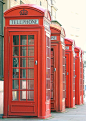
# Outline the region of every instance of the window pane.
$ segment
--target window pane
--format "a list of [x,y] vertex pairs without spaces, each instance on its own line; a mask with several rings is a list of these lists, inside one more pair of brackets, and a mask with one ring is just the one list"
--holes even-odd
[[20,45],[26,45],[27,43],[26,39],[26,35],[21,35],[20,38]]
[[28,47],[28,56],[34,56],[34,47]]
[[34,101],[34,91],[27,91],[27,99],[30,101]]
[[28,67],[34,67],[34,58],[28,58]]
[[13,69],[13,78],[19,78],[19,69]]
[[12,99],[13,101],[17,101],[19,98],[18,99],[19,95],[19,92],[17,91],[12,91]]
[[34,90],[34,80],[28,80],[27,85],[27,89]]
[[20,78],[26,78],[26,69],[20,69]]
[[13,38],[13,45],[19,45],[19,36],[18,35],[14,35]]
[[26,56],[26,47],[20,47],[20,56]]
[[34,35],[28,35],[28,45],[34,45]]
[[13,89],[19,89],[19,80],[13,80]]
[[22,101],[26,101],[26,91],[20,91],[20,100]]
[[34,69],[28,69],[28,76],[27,74],[28,78],[34,78]]
[[46,80],[46,89],[50,89],[50,80]]
[[51,99],[53,99],[53,91],[51,91]]
[[20,58],[20,67],[26,67],[26,58]]
[[26,80],[20,80],[20,89],[26,89]]
[[19,47],[13,47],[13,56],[19,56]]
[[50,98],[50,90],[46,90],[46,100],[49,100]]
[[13,67],[19,67],[19,58],[13,58]]

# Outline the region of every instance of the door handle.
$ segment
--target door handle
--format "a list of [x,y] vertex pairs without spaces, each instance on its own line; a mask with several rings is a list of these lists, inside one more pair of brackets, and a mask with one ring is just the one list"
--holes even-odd
[[76,79],[76,74],[75,77]]
[[35,65],[37,65],[37,59],[35,62]]
[[67,76],[69,74],[67,71]]
[[56,70],[56,68],[54,68],[54,73]]

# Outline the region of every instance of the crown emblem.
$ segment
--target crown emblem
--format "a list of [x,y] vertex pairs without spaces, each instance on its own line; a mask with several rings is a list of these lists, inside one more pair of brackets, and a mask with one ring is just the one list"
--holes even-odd
[[27,15],[28,13],[28,11],[24,9],[19,12],[21,16],[22,15]]

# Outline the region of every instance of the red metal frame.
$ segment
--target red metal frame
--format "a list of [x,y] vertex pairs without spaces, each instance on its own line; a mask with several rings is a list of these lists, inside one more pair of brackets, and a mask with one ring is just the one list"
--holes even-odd
[[51,27],[51,111],[61,112],[65,111],[65,47],[64,42],[65,32],[63,28],[58,25],[52,24],[51,25],[50,29]]
[[82,88],[81,90],[82,85],[81,82],[82,84],[82,79],[80,79],[81,74],[80,73],[80,69],[81,59],[80,55],[81,53],[81,49],[78,47],[76,45],[74,51],[75,49],[75,56],[76,54],[75,59],[75,104],[77,105],[81,105],[82,103],[81,98],[81,94],[82,96],[81,92]]
[[81,88],[82,92],[81,90],[82,99],[81,100],[83,105],[84,103],[84,71],[83,73],[84,69],[84,65],[83,67],[84,63],[83,56],[84,56],[84,52],[85,51],[81,50],[81,73],[82,85],[82,90]]
[[75,107],[75,52],[74,51],[75,41],[71,40],[72,39],[65,38],[65,50],[66,64],[66,105],[65,103],[66,107],[71,108]]
[[[51,18],[49,12],[46,10],[34,5],[30,5],[26,4],[24,5],[20,5],[12,8],[8,10],[4,13],[5,20],[4,37],[4,114],[3,118],[10,117],[32,116],[36,116],[40,118],[46,118],[50,116],[51,116],[50,111],[50,54],[47,55],[46,53],[50,52],[50,26],[49,28]],[[17,57],[19,60],[19,65],[20,65],[21,57],[20,52],[21,54],[21,50],[20,47],[22,46],[20,43],[20,35],[26,35],[27,39],[26,40],[27,44],[25,45],[23,45],[23,47],[26,46],[26,48],[31,47],[28,45],[28,35],[34,35],[34,45],[30,45],[35,48],[34,49],[34,56],[29,56],[28,54],[28,50],[26,49],[26,58],[34,58],[34,67],[27,67],[28,60],[26,60],[26,67],[22,67],[22,69],[26,69],[26,76],[27,75],[25,79],[26,81],[26,86],[27,86],[28,75],[27,74],[28,73],[27,69],[34,69],[34,77],[35,81],[34,86],[34,90],[29,90],[26,88],[26,90],[22,90],[21,88],[21,91],[34,91],[34,101],[28,101],[26,92],[26,101],[20,101],[20,97],[19,97],[19,101],[12,101],[12,69],[15,69],[15,67],[12,67],[12,58],[14,58],[13,54],[12,56],[13,47],[19,47],[19,55],[14,57]],[[26,21],[25,24],[19,24],[14,21],[14,26],[12,22],[10,25],[10,20],[31,20],[32,23],[26,24]],[[12,41],[14,35],[18,35],[19,37],[19,45],[13,45]],[[19,90],[16,89],[16,91],[19,91],[19,95],[20,95],[20,82],[21,78],[22,80],[24,79],[20,77],[21,71],[19,71],[19,78],[18,76],[19,84]],[[33,21],[34,19],[39,21],[37,22],[39,23],[34,23]],[[20,67],[16,67],[16,69],[21,69],[21,67],[19,66]],[[36,59],[38,63],[36,65],[35,63]],[[28,78],[32,80],[34,78]],[[14,79],[17,80],[17,79],[18,78]],[[48,77],[48,82],[47,80]],[[48,61],[47,60],[48,57]],[[47,71],[48,69],[48,73]]]

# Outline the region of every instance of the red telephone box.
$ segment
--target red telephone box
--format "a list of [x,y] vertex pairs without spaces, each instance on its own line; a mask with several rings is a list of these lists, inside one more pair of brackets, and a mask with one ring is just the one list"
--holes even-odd
[[4,32],[5,30],[4,37],[5,37],[4,42],[4,116],[2,117],[11,117],[32,116],[36,116],[40,118],[46,118],[50,116],[51,116],[50,111],[50,82],[50,70],[51,66],[50,61],[50,43],[51,45],[50,36],[50,22],[51,18],[49,12],[46,10],[40,7],[33,5],[26,4],[24,5],[20,5],[12,8],[8,10],[4,13],[5,21],[5,27]]
[[72,39],[65,38],[65,51],[66,65],[65,63],[66,67],[66,98],[65,102],[67,103],[65,103],[66,107],[71,108],[75,107],[75,52],[74,51],[75,41],[71,40]]
[[82,104],[81,98],[82,96],[81,97],[82,93],[81,94],[82,86],[82,79],[80,79],[80,74],[81,76],[80,71],[80,69],[81,57],[80,58],[81,54],[81,49],[79,47],[75,46],[75,104],[78,105]]
[[65,33],[64,29],[60,26],[55,24],[51,24],[50,29],[51,27],[51,111],[61,112],[65,111],[65,93],[66,95],[65,90],[66,89],[65,86],[66,86],[65,83],[65,48],[64,41]]
[[80,72],[81,76],[80,74],[81,86],[81,101],[83,105],[84,103],[84,71],[83,73],[84,69],[84,66],[83,68],[84,62],[83,58],[84,52],[85,51],[81,50],[81,59],[80,66],[80,70],[81,74]]

